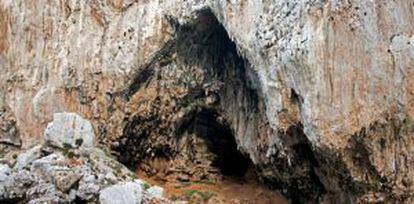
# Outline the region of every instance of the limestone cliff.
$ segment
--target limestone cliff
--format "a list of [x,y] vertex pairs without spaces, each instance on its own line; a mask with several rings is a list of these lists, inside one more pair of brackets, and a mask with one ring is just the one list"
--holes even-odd
[[[46,126],[56,112],[75,112],[92,121],[99,142],[111,148],[121,161],[131,166],[145,164],[142,168],[151,168],[154,159],[193,160],[185,150],[200,150],[201,160],[206,162],[210,151],[216,155],[225,154],[251,162],[257,175],[264,183],[277,188],[294,201],[336,201],[349,202],[359,200],[363,202],[398,201],[409,202],[414,192],[414,82],[414,0],[346,0],[281,0],[277,1],[259,0],[177,0],[149,1],[131,0],[83,1],[75,0],[57,1],[1,0],[0,5],[0,142],[25,147],[40,142]],[[226,146],[233,142],[238,147],[229,152],[223,148],[212,148],[210,144]],[[193,134],[201,136],[203,148],[190,148],[188,144],[197,146],[200,142],[196,139],[189,141]],[[212,141],[209,134],[229,136],[234,139]],[[218,160],[216,166],[226,169]]]

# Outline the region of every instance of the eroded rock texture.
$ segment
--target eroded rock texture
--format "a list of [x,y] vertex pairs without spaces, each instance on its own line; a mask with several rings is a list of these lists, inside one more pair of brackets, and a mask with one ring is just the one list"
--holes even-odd
[[[0,203],[28,203],[32,204],[41,203],[138,203],[172,203],[163,197],[163,188],[156,186],[151,186],[140,179],[135,179],[136,175],[127,168],[98,148],[93,145],[94,135],[90,122],[73,113],[60,113],[54,115],[54,121],[49,124],[44,136],[45,144],[32,147],[25,151],[20,151],[9,152],[0,159]],[[160,192],[158,196],[154,196],[154,188]],[[77,144],[71,144],[76,138]],[[83,140],[83,146],[79,142]]]
[[[413,172],[414,61],[413,12],[414,4],[413,0],[385,1],[353,0],[345,1],[299,0],[261,1],[254,0],[234,1],[183,1],[177,0],[155,1],[113,0],[103,1],[48,1],[2,0],[0,4],[0,120],[0,142],[26,146],[39,142],[45,126],[56,112],[75,112],[92,121],[98,140],[118,151],[119,158],[129,165],[156,166],[157,160],[201,161],[200,166],[211,166],[224,151],[243,160],[247,158],[246,166],[252,166],[262,181],[280,189],[294,201],[393,201],[410,202],[414,191]],[[211,148],[209,144],[232,146],[237,152]],[[193,158],[185,158],[194,150],[199,153]],[[189,165],[174,162],[176,168]],[[196,171],[202,178],[204,171]],[[234,139],[214,140],[221,137]]]

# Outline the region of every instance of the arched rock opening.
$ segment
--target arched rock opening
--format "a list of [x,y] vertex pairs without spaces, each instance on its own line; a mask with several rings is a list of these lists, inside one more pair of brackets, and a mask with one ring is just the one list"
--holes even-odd
[[[123,134],[114,147],[119,154],[120,161],[149,175],[157,175],[162,178],[183,181],[216,180],[226,175],[243,176],[250,168],[258,173],[257,178],[279,189],[289,189],[285,194],[292,198],[300,196],[300,200],[317,199],[324,190],[313,170],[313,154],[301,129],[292,127],[300,133],[291,132],[281,133],[282,141],[293,155],[295,160],[292,164],[289,158],[277,153],[267,156],[269,134],[273,134],[267,122],[259,81],[249,62],[238,54],[235,43],[230,39],[227,32],[209,9],[198,11],[195,19],[185,24],[180,24],[172,18],[168,18],[174,32],[174,37],[165,44],[147,63],[140,67],[124,92],[128,103],[129,116],[125,118]],[[259,157],[258,163],[252,164],[249,157]]]
[[251,161],[238,145],[236,135],[241,133],[253,137],[258,134],[260,130],[259,125],[265,123],[260,115],[260,101],[255,79],[256,75],[248,67],[248,62],[238,55],[235,44],[231,41],[226,31],[209,9],[198,11],[195,20],[181,26],[173,18],[168,18],[175,31],[175,36],[160,49],[147,64],[141,67],[131,81],[130,85],[125,91],[132,114],[126,121],[122,138],[115,148],[120,154],[120,160],[132,167],[137,167],[151,174],[176,175],[178,180],[196,179],[217,179],[212,177],[224,175],[237,176],[243,176],[251,165]]

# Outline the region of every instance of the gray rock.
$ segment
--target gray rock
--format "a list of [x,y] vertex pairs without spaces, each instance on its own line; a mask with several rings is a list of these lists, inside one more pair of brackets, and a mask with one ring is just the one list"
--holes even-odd
[[37,204],[52,203],[59,203],[59,197],[55,196],[53,197],[47,197],[37,198],[29,201],[28,204]]
[[64,156],[60,153],[54,153],[45,157],[38,159],[34,161],[33,162],[31,166],[31,171],[34,172],[38,172],[42,174],[51,174],[58,164],[61,164],[65,162],[65,160]]
[[109,181],[110,182],[115,183],[117,180],[117,178],[115,174],[111,171],[109,172],[105,175],[105,179]]
[[94,175],[86,175],[88,176],[84,176],[82,179],[83,182],[88,183],[92,183],[96,181],[96,179]]
[[39,145],[28,150],[24,153],[20,154],[17,158],[17,160],[16,164],[14,168],[19,169],[19,170],[23,168],[34,161],[35,160],[39,158],[41,153],[41,146]]
[[24,192],[26,198],[30,199],[29,203],[37,204],[38,203],[59,203],[59,201],[61,201],[59,197],[59,193],[57,190],[55,185],[51,183],[47,183],[41,182],[40,183],[36,183],[33,187],[25,191]]
[[141,203],[143,194],[141,185],[139,183],[133,182],[127,182],[108,187],[102,190],[99,197],[99,200],[101,204],[139,204]]
[[[109,157],[102,151],[91,149],[90,154],[77,155],[76,157],[70,157],[67,153],[66,149],[52,148],[54,152],[52,152],[48,155],[40,158],[40,145],[24,152],[18,156],[19,168],[11,168],[7,165],[0,165],[0,200],[13,200],[17,202],[40,203],[71,203],[76,199],[91,203],[97,203],[100,199],[102,203],[140,203],[147,198],[152,197],[147,193],[143,193],[143,188],[139,182],[127,182],[134,180],[129,172],[122,170],[126,168]],[[77,151],[82,149],[70,149]]]
[[35,178],[34,177],[29,171],[25,170],[17,170],[14,174],[9,176],[4,182],[0,182],[0,183],[2,187],[0,187],[0,191],[4,191],[0,194],[0,200],[3,199],[20,199],[25,197],[24,195],[26,194],[27,190],[26,186],[30,186],[35,182]]
[[10,165],[4,164],[0,164],[0,172],[3,173],[9,173],[11,170],[12,169],[8,166]]
[[0,173],[0,182],[3,182],[7,180],[9,176],[5,173],[1,172]]
[[164,189],[162,187],[158,186],[153,186],[149,188],[148,187],[147,191],[151,197],[162,198],[164,194]]
[[55,184],[58,189],[63,192],[68,192],[71,188],[81,177],[81,175],[77,172],[70,170],[68,171],[59,171],[55,172],[54,176],[55,180]]
[[[11,168],[6,164],[0,164],[0,182],[2,182],[8,179],[8,175],[11,170]],[[1,189],[0,192],[1,194]],[[0,185],[1,187],[1,183]]]
[[68,196],[69,200],[73,201],[74,200],[76,199],[76,195],[77,191],[75,189],[71,189],[69,192]]
[[100,186],[94,183],[88,183],[80,182],[80,183],[76,196],[77,196],[83,200],[90,200],[98,194],[101,188]]
[[94,139],[95,137],[93,127],[89,121],[74,113],[55,113],[54,116],[54,120],[50,123],[48,125],[44,133],[44,138],[47,143],[53,146],[64,148],[73,148],[77,147],[88,148],[92,148],[94,144]]
[[98,195],[99,191],[101,188],[98,184],[92,183],[87,183],[81,182],[80,181],[78,190],[75,195],[84,200],[89,200]]

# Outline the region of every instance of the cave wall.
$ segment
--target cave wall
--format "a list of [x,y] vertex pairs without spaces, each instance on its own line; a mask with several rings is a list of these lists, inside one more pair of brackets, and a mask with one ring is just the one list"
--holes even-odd
[[[277,173],[281,166],[300,168],[302,153],[292,150],[294,141],[299,139],[314,157],[304,159],[315,175],[329,194],[337,195],[345,192],[365,200],[402,199],[410,196],[413,191],[413,135],[414,100],[413,87],[414,71],[413,0],[379,1],[297,0],[265,1],[250,0],[240,1],[183,1],[177,0],[155,1],[113,0],[103,1],[55,1],[1,0],[0,5],[0,108],[2,112],[0,137],[15,141],[21,140],[24,146],[39,142],[45,126],[55,112],[66,111],[76,112],[91,120],[101,142],[116,140],[123,134],[124,120],[134,113],[122,95],[138,72],[154,59],[154,55],[174,38],[174,29],[168,19],[174,19],[181,25],[194,19],[194,12],[208,6],[236,44],[239,53],[251,66],[252,72],[256,73],[255,84],[259,88],[265,114],[263,119],[269,127],[259,134],[244,135],[241,129],[235,129],[235,135],[240,149],[248,154],[269,181],[291,180]],[[10,139],[11,135],[20,139]]]

